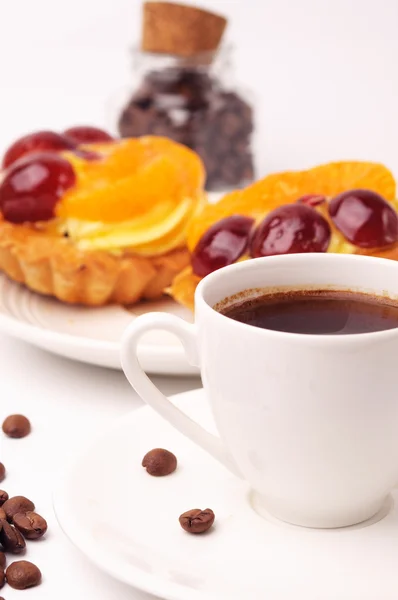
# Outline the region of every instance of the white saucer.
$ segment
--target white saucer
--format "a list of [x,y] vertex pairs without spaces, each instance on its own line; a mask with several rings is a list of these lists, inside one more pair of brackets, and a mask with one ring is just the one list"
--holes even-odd
[[[41,296],[30,291],[26,288],[9,280],[6,276],[0,274],[0,331],[29,342],[53,353],[83,362],[113,368],[120,369],[119,348],[121,335],[128,324],[136,315],[151,311],[163,311],[178,315],[188,320],[194,319],[192,313],[176,303],[170,298],[165,298],[157,302],[149,302],[136,305],[129,309],[118,306],[99,308],[80,307],[63,304],[51,298]],[[198,374],[197,369],[190,366],[187,361],[180,342],[173,336],[163,331],[154,331],[144,337],[140,349],[140,360],[144,369],[151,373],[178,375]]]
[[[102,570],[126,583],[169,600],[333,600],[396,600],[398,596],[398,515],[391,500],[373,523],[339,530],[310,530],[259,517],[249,505],[247,484],[236,479],[210,457],[173,429],[147,406],[118,421],[79,458],[63,476],[62,483],[55,495],[55,509],[62,528],[78,548]],[[173,475],[163,478],[150,477],[141,466],[142,456],[153,447],[164,447],[174,452],[179,459],[179,468]],[[216,515],[215,527],[210,533],[199,536],[190,535],[180,528],[177,517],[187,509],[212,507]],[[203,391],[197,390],[174,397],[174,403],[213,432],[214,424]]]

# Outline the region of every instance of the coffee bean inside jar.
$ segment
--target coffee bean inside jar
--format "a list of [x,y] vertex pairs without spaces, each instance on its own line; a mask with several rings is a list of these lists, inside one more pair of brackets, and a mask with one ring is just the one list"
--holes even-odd
[[[131,94],[119,117],[118,127],[121,137],[133,137],[145,135],[165,136],[185,145],[198,153],[204,162],[207,174],[207,190],[222,190],[247,185],[254,177],[253,160],[251,146],[253,127],[253,112],[251,104],[233,82],[232,47],[224,44],[218,45],[225,27],[225,21],[219,16],[190,7],[173,5],[177,12],[170,14],[171,5],[146,3],[146,10],[152,12],[146,20],[144,7],[143,48],[134,52],[133,68],[135,80]],[[220,33],[214,40],[204,39],[211,31],[215,21]],[[202,23],[202,37],[196,35],[194,44],[192,40],[192,23],[195,23],[196,34]],[[156,30],[150,30],[156,19]],[[151,14],[160,10],[159,15]]]

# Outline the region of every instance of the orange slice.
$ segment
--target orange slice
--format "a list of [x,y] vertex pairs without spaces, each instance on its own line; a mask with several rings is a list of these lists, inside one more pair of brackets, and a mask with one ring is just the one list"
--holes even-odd
[[66,192],[57,210],[58,216],[62,218],[70,218],[111,223],[127,221],[146,213],[159,203],[170,202],[177,204],[181,199],[181,188],[178,175],[178,167],[166,157],[159,157],[139,171],[129,176],[104,185],[100,180],[97,188],[83,186],[81,190],[72,189]]
[[108,223],[116,223],[132,219],[152,210],[159,203],[171,203],[175,208],[183,199],[195,197],[203,188],[205,174],[203,165],[200,159],[194,152],[183,146],[165,138],[149,136],[124,140],[109,144],[93,144],[81,147],[100,154],[100,160],[87,160],[83,157],[68,152],[64,154],[73,165],[77,176],[77,184],[65,194],[57,208],[57,216],[63,219],[69,218]]

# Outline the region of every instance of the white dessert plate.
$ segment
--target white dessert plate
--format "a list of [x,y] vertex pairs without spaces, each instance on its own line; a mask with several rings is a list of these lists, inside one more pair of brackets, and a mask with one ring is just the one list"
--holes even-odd
[[[51,298],[41,296],[10,280],[4,275],[0,273],[0,331],[21,339],[53,353],[72,359],[87,363],[111,368],[120,369],[119,349],[122,333],[126,327],[137,315],[151,311],[161,311],[176,314],[188,320],[194,319],[192,313],[166,297],[160,301],[141,303],[128,309],[118,306],[111,306],[100,308],[90,308],[66,305]],[[151,373],[178,375],[198,374],[197,369],[190,366],[187,361],[180,342],[173,336],[163,331],[154,331],[144,337],[139,351],[141,363],[144,369]]]
[[[246,484],[235,478],[209,456],[177,432],[147,406],[121,419],[83,452],[62,477],[62,482],[55,493],[55,510],[62,528],[74,543],[99,569],[130,585],[169,600],[261,600],[396,600],[398,596],[398,577],[396,565],[398,552],[398,515],[394,507],[394,498],[390,498],[379,515],[370,522],[354,527],[336,530],[310,530],[259,517],[251,508]],[[175,452],[180,466],[172,476],[161,478],[150,477],[141,466],[142,457],[153,447],[164,447]],[[174,397],[175,404],[211,431],[216,429],[203,390],[197,390]],[[179,527],[178,516],[191,508],[212,508],[216,515],[215,526],[209,533],[194,536],[185,532]]]

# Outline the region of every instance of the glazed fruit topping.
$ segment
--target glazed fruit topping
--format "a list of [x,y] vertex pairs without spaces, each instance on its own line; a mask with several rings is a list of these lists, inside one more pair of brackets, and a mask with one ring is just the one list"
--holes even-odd
[[98,128],[90,126],[78,126],[67,129],[64,133],[64,135],[75,142],[77,144],[85,144],[103,142],[113,141],[114,138],[106,132]]
[[313,252],[326,252],[329,245],[331,233],[330,227],[326,219],[313,208],[302,204],[292,204],[279,207],[270,212],[257,228],[252,238],[250,246],[250,253],[253,258],[282,254]]
[[3,180],[0,185],[0,208],[4,217],[8,221],[15,223],[45,221],[53,218],[55,206],[65,191],[75,184],[75,174],[71,164],[59,155],[55,153],[45,152],[26,156],[13,164],[7,171]]
[[345,192],[332,199],[329,204],[329,214],[334,224],[341,232],[348,241],[357,246],[364,248],[374,248],[387,246],[398,242],[398,217],[391,205],[380,195],[370,190],[358,189]]
[[52,131],[43,130],[29,134],[19,139],[10,146],[3,159],[2,168],[5,169],[9,167],[17,160],[31,153],[54,151],[52,152],[72,151],[85,160],[95,160],[101,158],[101,155],[89,150],[78,149],[79,144],[101,143],[113,141],[113,138],[106,132],[95,127],[87,126],[80,126],[68,129],[62,134]]
[[314,194],[310,194],[302,196],[297,200],[297,203],[304,204],[308,206],[314,207],[322,204],[326,201],[326,197],[322,195]]
[[234,215],[220,220],[207,230],[198,243],[193,252],[192,259],[192,265],[194,273],[199,276],[203,277],[216,270],[222,267],[232,264],[242,256],[247,249],[250,235],[254,222],[252,218],[238,215]]
[[51,131],[39,131],[25,136],[19,139],[10,146],[4,156],[2,165],[3,169],[7,168],[17,160],[24,156],[28,155],[32,153],[52,151],[58,152],[68,150],[74,150],[76,147],[76,143],[64,135]]

